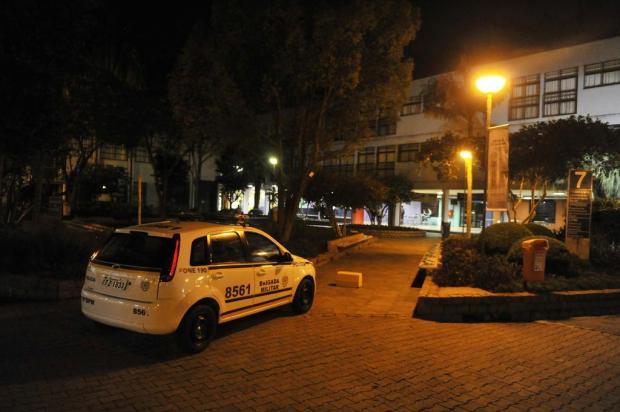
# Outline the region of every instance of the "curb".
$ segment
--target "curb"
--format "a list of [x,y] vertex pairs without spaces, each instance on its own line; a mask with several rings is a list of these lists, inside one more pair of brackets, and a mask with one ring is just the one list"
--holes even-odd
[[314,258],[308,259],[312,262],[315,267],[319,267],[327,263],[337,259],[370,244],[378,240],[372,236],[368,236],[360,242],[359,242],[345,249],[343,248],[337,248],[337,250],[321,254]]
[[493,293],[475,288],[458,288],[461,293],[450,296],[440,296],[441,288],[434,283],[431,276],[427,276],[420,292],[416,306],[412,317],[443,322],[531,321],[549,319],[560,319],[578,316],[588,316],[620,314],[620,289],[551,292],[538,294],[526,292],[512,293]]

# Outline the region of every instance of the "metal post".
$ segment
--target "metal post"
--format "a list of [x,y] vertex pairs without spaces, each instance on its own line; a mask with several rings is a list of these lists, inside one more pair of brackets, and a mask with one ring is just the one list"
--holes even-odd
[[468,238],[471,237],[472,215],[473,189],[472,162],[472,158],[470,157],[465,159],[466,170],[467,178],[467,189],[466,220],[466,224],[467,230],[466,234]]
[[489,136],[491,124],[492,102],[492,93],[487,93],[486,109],[485,124],[485,148],[484,161],[483,159],[484,165],[485,175],[483,193],[483,211],[482,230],[486,227],[487,198],[488,172],[488,148]]

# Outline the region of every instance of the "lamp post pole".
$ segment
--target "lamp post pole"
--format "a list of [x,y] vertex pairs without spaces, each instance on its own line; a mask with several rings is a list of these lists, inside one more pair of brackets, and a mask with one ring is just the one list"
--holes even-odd
[[[486,101],[485,132],[485,183],[484,192],[483,215],[482,227],[486,227],[487,195],[488,173],[488,156],[489,140],[491,121],[493,93],[496,93],[504,87],[506,80],[504,77],[496,75],[478,77],[476,81],[476,85],[478,89],[487,96]],[[496,222],[496,213],[494,210],[493,215],[493,222]]]
[[466,235],[469,239],[471,237],[472,215],[473,191],[472,159],[472,152],[468,151],[461,151],[460,156],[464,159],[466,170],[467,189],[466,208]]

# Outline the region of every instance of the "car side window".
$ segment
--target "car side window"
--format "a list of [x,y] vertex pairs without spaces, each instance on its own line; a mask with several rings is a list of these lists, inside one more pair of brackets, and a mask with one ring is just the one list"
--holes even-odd
[[245,236],[248,244],[248,249],[251,262],[256,262],[277,261],[281,255],[281,251],[277,245],[267,238],[257,233],[251,232],[245,232]]
[[246,262],[244,250],[238,234],[234,232],[227,233],[224,233],[211,236],[210,243],[211,263],[242,263]]
[[192,242],[191,249],[190,262],[190,266],[202,266],[208,264],[208,260],[206,244],[206,237],[201,237],[196,239]]

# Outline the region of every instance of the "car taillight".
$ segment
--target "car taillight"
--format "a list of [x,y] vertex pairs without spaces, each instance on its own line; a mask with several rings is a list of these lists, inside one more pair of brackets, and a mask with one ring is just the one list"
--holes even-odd
[[178,234],[173,237],[174,244],[173,253],[170,265],[167,271],[165,267],[159,279],[163,282],[168,282],[172,280],[174,276],[176,271],[179,254],[180,248],[180,238]]

